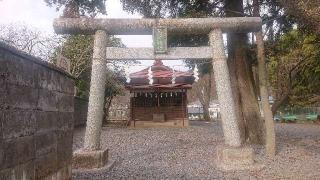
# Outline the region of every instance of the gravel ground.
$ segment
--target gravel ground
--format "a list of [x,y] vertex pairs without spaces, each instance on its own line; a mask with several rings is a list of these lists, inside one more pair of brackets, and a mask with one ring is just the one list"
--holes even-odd
[[[264,164],[265,168],[258,171],[223,172],[218,170],[215,164],[215,150],[217,146],[223,144],[223,137],[220,123],[193,122],[189,128],[161,128],[139,129],[108,127],[103,128],[102,137],[102,146],[109,148],[111,159],[117,161],[111,171],[107,172],[103,171],[97,172],[79,172],[73,173],[72,179],[320,179],[320,126],[309,124],[276,124],[277,142],[277,154],[275,158],[271,159],[266,158],[262,147],[255,147],[257,163]],[[74,150],[82,147],[84,132],[84,128],[76,130],[74,136]]]

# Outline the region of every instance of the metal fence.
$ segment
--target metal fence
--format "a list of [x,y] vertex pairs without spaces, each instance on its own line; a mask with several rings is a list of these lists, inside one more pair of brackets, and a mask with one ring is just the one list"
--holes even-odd
[[320,107],[287,107],[277,111],[276,115],[274,117],[275,120],[280,121],[315,121],[319,118],[320,112]]
[[[188,119],[191,120],[202,120],[204,119],[203,108],[202,106],[198,106],[190,107],[190,105],[187,109],[188,113]],[[219,119],[220,117],[220,112],[219,108],[209,108],[209,114],[211,119]]]

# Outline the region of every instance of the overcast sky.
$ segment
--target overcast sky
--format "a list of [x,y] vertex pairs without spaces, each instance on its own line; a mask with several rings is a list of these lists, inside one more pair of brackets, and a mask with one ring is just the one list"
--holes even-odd
[[[0,24],[19,23],[24,23],[33,26],[46,33],[54,33],[52,25],[53,19],[59,17],[60,12],[56,12],[55,8],[51,8],[46,5],[43,0],[0,0]],[[130,14],[122,10],[122,6],[119,0],[107,0],[106,5],[107,12],[107,16],[102,16],[100,17],[115,18],[141,18],[141,16],[137,14]],[[152,47],[152,36],[118,36],[127,47]],[[179,60],[175,61],[164,61],[164,64],[171,66],[178,70],[184,70],[186,69],[180,66],[184,63]],[[148,65],[152,64],[152,61],[141,61],[143,65]],[[134,67],[132,71],[138,70],[145,67]]]

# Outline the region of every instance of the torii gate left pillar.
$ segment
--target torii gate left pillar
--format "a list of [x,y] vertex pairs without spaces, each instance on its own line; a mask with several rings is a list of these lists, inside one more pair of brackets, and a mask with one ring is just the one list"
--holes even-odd
[[84,147],[73,154],[73,168],[99,168],[103,166],[107,163],[108,159],[108,149],[102,149],[100,144],[100,140],[102,124],[103,116],[105,88],[106,74],[106,57],[107,35],[105,31],[101,30],[97,30],[94,36],[94,42],[92,64],[90,88],[90,94],[89,99],[88,110],[84,143]]

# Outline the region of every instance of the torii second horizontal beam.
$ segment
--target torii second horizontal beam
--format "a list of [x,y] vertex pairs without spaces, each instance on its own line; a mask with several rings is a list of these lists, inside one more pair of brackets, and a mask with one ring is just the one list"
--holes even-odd
[[59,34],[94,34],[98,30],[104,30],[110,35],[148,35],[152,34],[152,29],[157,26],[164,26],[168,28],[168,33],[195,34],[207,34],[213,29],[219,28],[224,32],[255,32],[260,30],[262,25],[261,18],[257,17],[233,17],[229,18],[184,18],[162,19],[149,19],[145,18],[141,19],[113,19],[107,18],[103,19],[81,18],[61,18],[55,19],[53,24],[55,32]]
[[154,49],[152,48],[125,48],[111,47],[107,47],[106,55],[106,59],[111,60],[152,60],[156,59],[167,60],[190,59],[211,59],[212,57],[212,48],[209,46],[206,46],[202,47],[182,47],[168,48],[168,52],[165,54],[154,54]]

